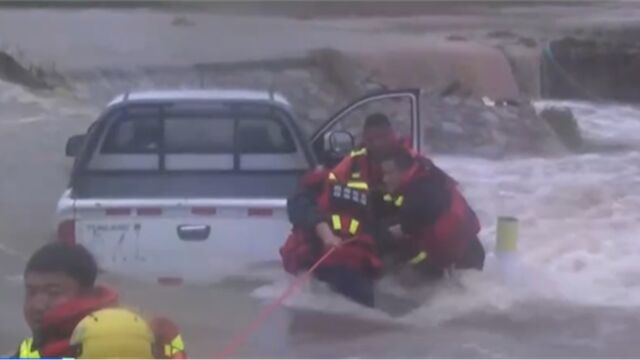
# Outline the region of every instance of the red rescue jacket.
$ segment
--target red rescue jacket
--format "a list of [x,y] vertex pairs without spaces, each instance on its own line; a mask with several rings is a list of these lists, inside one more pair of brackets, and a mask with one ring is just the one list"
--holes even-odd
[[[353,240],[333,251],[332,255],[325,259],[321,266],[345,266],[376,277],[381,269],[382,263],[376,254],[375,241],[368,232],[367,226],[369,221],[368,206],[368,193],[367,189],[338,181],[336,177],[324,170],[317,170],[304,177],[301,184],[306,189],[315,189],[317,208],[323,220],[329,224],[337,235],[345,240]],[[315,233],[313,229],[306,229],[300,226],[295,226],[280,251],[284,269],[289,273],[296,274],[311,267],[327,250]]]
[[41,357],[46,358],[54,358],[71,357],[75,356],[69,342],[72,333],[77,324],[86,316],[95,311],[109,307],[116,306],[118,302],[118,294],[113,290],[106,287],[96,287],[91,293],[74,298],[64,303],[53,309],[44,316],[42,330],[38,341]]
[[[289,217],[294,226],[292,232],[280,250],[283,266],[288,273],[296,274],[310,267],[326,251],[315,234],[313,227],[320,221],[326,221],[336,230],[338,223],[343,231],[351,227],[352,220],[359,222],[369,222],[373,214],[363,214],[359,209],[355,215],[353,209],[335,208],[331,202],[332,186],[338,184],[367,193],[367,208],[370,202],[374,202],[381,196],[382,174],[380,166],[371,160],[365,147],[354,150],[332,169],[318,168],[311,171],[303,177],[298,195],[288,200]],[[335,265],[348,266],[377,275],[382,265],[377,253],[375,241],[367,224],[363,223],[355,240],[337,250],[323,264],[327,266]],[[398,144],[417,156],[409,141],[398,140]],[[338,234],[346,239],[354,237],[353,234],[344,233]],[[335,216],[341,217],[339,222]]]
[[393,201],[398,208],[398,215],[403,231],[407,236],[403,245],[405,250],[410,256],[414,256],[421,251],[425,251],[429,262],[437,267],[444,268],[454,264],[460,259],[472,240],[476,237],[480,230],[480,223],[475,213],[468,204],[459,190],[455,181],[443,171],[433,164],[429,159],[423,158],[423,161],[416,164],[408,171],[397,193],[393,195]]

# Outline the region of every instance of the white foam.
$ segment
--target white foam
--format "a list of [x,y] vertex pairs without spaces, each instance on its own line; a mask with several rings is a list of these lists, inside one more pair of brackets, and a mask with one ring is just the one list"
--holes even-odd
[[[521,224],[520,255],[531,275],[545,274],[546,281],[537,285],[542,288],[534,296],[540,296],[550,289],[555,289],[551,296],[582,303],[625,306],[640,305],[640,281],[635,281],[634,274],[640,274],[640,243],[637,238],[640,233],[640,154],[636,152],[616,155],[590,155],[574,156],[558,159],[527,159],[498,162],[458,158],[440,158],[437,162],[463,183],[466,194],[481,216],[484,227],[482,234],[485,245],[491,249],[494,245],[496,217],[504,214],[519,217]],[[486,295],[475,293],[480,297]]]

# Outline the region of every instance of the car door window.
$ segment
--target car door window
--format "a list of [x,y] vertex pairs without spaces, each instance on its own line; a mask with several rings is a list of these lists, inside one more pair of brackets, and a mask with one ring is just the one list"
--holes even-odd
[[311,139],[313,149],[317,157],[325,162],[330,159],[325,152],[326,145],[326,135],[333,131],[346,131],[353,135],[357,146],[361,146],[363,127],[366,119],[369,115],[380,113],[388,117],[393,128],[400,137],[408,139],[420,150],[420,124],[419,120],[420,94],[420,89],[408,89],[410,90],[387,91],[367,96],[355,101],[337,113],[315,132]]
[[346,131],[352,134],[356,140],[356,144],[362,143],[362,132],[366,118],[371,115],[378,113],[383,114],[388,117],[393,128],[399,136],[406,138],[411,138],[411,125],[412,107],[411,100],[406,97],[399,97],[395,98],[386,98],[366,103],[356,108],[347,114],[336,123],[332,130],[337,130]]

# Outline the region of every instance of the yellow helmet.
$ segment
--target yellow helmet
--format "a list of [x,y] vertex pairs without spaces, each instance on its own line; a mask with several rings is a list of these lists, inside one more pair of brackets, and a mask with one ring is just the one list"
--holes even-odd
[[78,346],[78,358],[84,358],[103,359],[107,358],[138,359],[148,359],[153,358],[152,348],[154,341],[154,337],[148,324],[136,314],[128,310],[120,308],[108,308],[91,313],[79,322],[72,334],[70,342],[72,346]]

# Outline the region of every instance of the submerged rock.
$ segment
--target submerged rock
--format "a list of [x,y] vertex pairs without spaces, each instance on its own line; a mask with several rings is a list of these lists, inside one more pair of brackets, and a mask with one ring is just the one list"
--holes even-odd
[[0,79],[27,87],[33,89],[47,89],[51,88],[43,79],[44,74],[40,71],[36,70],[30,70],[21,65],[14,57],[4,52],[0,51]]
[[423,111],[423,137],[425,145],[431,152],[464,154],[482,157],[498,158],[528,154],[553,155],[563,152],[563,147],[545,121],[538,116],[529,102],[522,100],[513,103],[518,105],[504,106],[486,106],[481,102],[474,99],[452,101],[449,99],[431,98],[426,101]]
[[551,108],[546,108],[541,111],[540,115],[549,125],[565,146],[569,149],[575,151],[581,150],[583,143],[583,139],[577,122],[571,110],[565,107],[549,107]]

